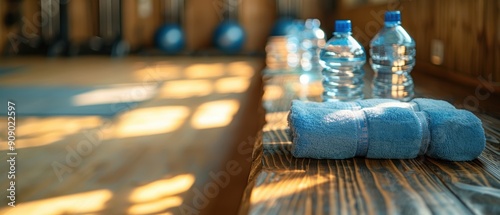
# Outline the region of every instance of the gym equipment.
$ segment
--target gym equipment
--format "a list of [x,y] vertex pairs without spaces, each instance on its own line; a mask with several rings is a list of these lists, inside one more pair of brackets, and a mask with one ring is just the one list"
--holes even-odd
[[[5,52],[7,55],[20,54],[18,55],[35,54],[46,54],[49,56],[67,55],[70,44],[68,33],[68,9],[66,1],[54,0],[40,0],[40,13],[41,19],[40,23],[27,21],[22,19],[21,0],[11,0],[8,2],[9,12],[7,15],[5,24],[8,26],[17,26],[17,33],[9,35]],[[38,27],[41,33],[39,35],[35,33]],[[26,32],[28,28],[30,32]]]
[[[48,46],[47,55],[52,57],[60,55],[67,52],[69,45],[68,20],[68,3],[64,1],[56,0],[41,0],[41,4],[42,10],[48,10],[48,17],[46,17],[47,21],[41,23],[46,23],[41,28],[42,37],[45,42]],[[58,8],[53,6],[58,2]],[[54,15],[54,13],[59,13],[59,15]],[[42,16],[42,20],[45,18]]]
[[227,53],[234,53],[240,51],[244,44],[246,35],[242,27],[238,24],[237,20],[238,14],[238,0],[226,0],[223,9],[223,16],[224,20],[218,26],[214,32],[213,37],[213,41],[216,47],[220,50]]
[[93,19],[93,25],[94,36],[89,40],[88,44],[86,44],[79,50],[79,54],[106,54],[115,57],[121,57],[127,55],[130,49],[128,42],[124,40],[123,36],[122,15],[122,0],[90,0],[88,7],[89,14],[94,14],[96,7],[98,11],[98,19]]
[[3,21],[4,21],[3,25],[7,27],[11,27],[14,26],[20,19],[21,21],[21,11],[20,7],[21,0],[7,0],[6,3],[6,7],[8,8],[7,12],[4,17]]
[[184,49],[185,45],[184,32],[181,27],[182,20],[184,8],[184,0],[164,0],[163,3],[164,12],[163,16],[165,20],[165,24],[163,25],[156,31],[154,40],[157,47],[163,51],[172,54],[177,53]]

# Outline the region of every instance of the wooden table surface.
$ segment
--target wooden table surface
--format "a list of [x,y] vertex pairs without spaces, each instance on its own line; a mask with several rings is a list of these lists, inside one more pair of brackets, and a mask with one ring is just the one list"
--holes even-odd
[[[295,158],[290,153],[291,143],[290,138],[285,131],[288,127],[286,119],[292,99],[298,99],[319,101],[322,90],[321,84],[315,81],[307,83],[307,78],[297,75],[270,75],[265,77],[265,93],[263,99],[263,105],[267,111],[266,118],[267,123],[264,127],[254,149],[252,169],[239,214],[456,214],[500,214],[500,120],[491,116],[497,116],[500,111],[500,100],[497,95],[491,95],[487,99],[482,98],[480,105],[473,107],[483,123],[487,136],[487,147],[478,159],[468,162],[451,162],[423,157],[406,160],[387,160],[356,158],[341,160],[323,160]],[[459,107],[471,107],[463,101],[469,96],[474,96],[474,88],[463,88],[456,84],[447,82],[415,72],[413,76],[416,84],[416,93],[418,97],[428,97],[447,100]]]
[[[264,67],[262,58],[237,57],[201,57],[197,58],[179,57],[131,57],[123,59],[112,59],[105,57],[85,57],[62,59],[30,58],[0,59],[0,66],[5,67],[20,68],[20,71],[3,75],[0,79],[1,87],[44,86],[70,87],[74,86],[95,87],[134,84],[155,85],[155,92],[153,97],[113,117],[91,116],[17,116],[16,121],[16,208],[7,207],[8,200],[4,195],[0,201],[0,214],[158,214],[182,214],[188,211],[203,214],[233,214],[237,212],[242,193],[246,183],[250,164],[246,159],[251,156],[251,150],[244,154],[236,153],[239,146],[261,128],[263,119],[259,121],[255,110],[259,109],[262,90],[260,70]],[[0,116],[0,153],[1,167],[0,187],[5,195],[10,182],[7,176],[7,116]],[[228,162],[232,164],[230,181],[214,188],[214,175],[228,173]],[[207,186],[217,190],[217,195],[213,195],[214,191],[205,192]],[[253,142],[243,146],[251,149]],[[198,198],[207,199],[199,203]]]

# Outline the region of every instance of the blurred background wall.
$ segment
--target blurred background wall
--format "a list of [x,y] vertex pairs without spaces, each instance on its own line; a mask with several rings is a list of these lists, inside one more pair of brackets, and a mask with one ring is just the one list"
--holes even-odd
[[[276,10],[276,2],[272,0],[238,0],[228,3],[224,0],[185,0],[185,8],[183,20],[183,26],[186,32],[186,37],[187,48],[193,50],[210,48],[212,32],[221,21],[221,14],[225,7],[239,11],[239,20],[247,34],[245,50],[250,51],[263,51],[268,37],[274,22],[278,17]],[[164,22],[162,0],[123,0],[123,16],[124,36],[134,49],[142,45],[153,46],[153,37],[155,32]],[[97,22],[98,0],[60,0],[68,1],[70,30],[70,38],[76,42],[84,42],[90,38],[92,34],[96,30],[92,23]],[[311,18],[318,18],[326,21],[327,14],[334,12],[333,8],[324,8],[323,5],[333,5],[325,0],[310,0],[308,1],[300,1],[300,11],[298,15],[300,19]],[[40,0],[22,0],[23,18],[30,22],[38,22],[39,16]],[[1,19],[3,19],[8,9],[6,5],[7,0],[0,0],[0,7]],[[14,28],[1,30],[1,41],[5,41],[8,32],[15,32]],[[334,20],[328,20],[329,26]],[[4,42],[0,46],[3,50]]]
[[[351,19],[353,23],[353,34],[365,47],[383,24],[383,13],[387,10],[401,10],[403,17],[403,26],[417,42],[417,69],[426,71],[445,78],[467,83],[476,83],[479,76],[500,83],[500,1],[496,0],[390,0],[300,0],[298,17],[302,19],[315,17],[322,21],[322,27],[329,37],[333,29],[333,20],[338,19]],[[211,49],[211,35],[221,19],[222,7],[232,7],[238,11],[239,21],[248,35],[243,51],[262,52],[274,22],[278,17],[275,0],[237,0],[235,5],[222,0],[186,0],[183,21],[183,26],[186,32],[186,45],[189,50]],[[123,15],[124,37],[130,44],[132,50],[142,47],[153,47],[153,34],[164,21],[161,0],[123,0]],[[96,0],[69,0],[70,39],[78,43],[86,41],[97,30],[91,23],[96,21]],[[22,0],[22,21],[33,23],[39,22],[39,14],[40,0]],[[8,27],[0,25],[0,39],[5,42],[0,43],[0,49],[3,49],[8,39],[9,33],[16,32],[16,27]],[[0,0],[0,20],[4,23],[5,15],[9,9],[6,5],[7,0]],[[29,28],[28,32],[38,30]]]
[[440,77],[474,85],[479,77],[499,83],[500,79],[500,1],[496,0],[441,0],[437,1],[431,0],[410,0],[394,1],[373,0],[369,1],[341,1],[336,13],[333,13],[333,17],[341,19],[350,19],[354,22],[353,34],[364,46],[368,47],[369,41],[383,24],[383,10],[402,10],[402,25],[416,41],[417,47],[417,66],[415,70],[431,73]]

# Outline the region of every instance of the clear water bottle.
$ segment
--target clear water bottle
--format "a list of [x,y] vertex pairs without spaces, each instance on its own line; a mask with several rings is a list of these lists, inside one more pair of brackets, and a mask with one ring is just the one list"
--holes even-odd
[[293,23],[293,27],[290,28],[286,36],[287,40],[286,45],[286,49],[288,53],[287,58],[287,63],[289,68],[293,70],[296,69],[300,68],[300,50],[301,52],[300,45],[302,40],[301,33],[304,29],[304,22],[301,20],[294,20]]
[[415,46],[415,42],[401,25],[401,16],[399,11],[387,11],[385,14],[385,25],[380,31],[372,40],[370,44],[370,53],[371,57],[370,64],[375,73],[373,81],[373,97],[378,98],[391,98],[403,101],[408,101],[412,99],[414,95],[414,84],[410,73],[415,64],[415,57],[416,53]]
[[351,35],[351,24],[350,20],[337,20],[335,23],[335,31],[332,38],[328,40],[325,46],[320,52],[320,63],[324,69],[322,70],[323,78],[323,89],[324,87],[323,98],[324,101],[348,101],[360,99],[364,98],[363,89],[364,84],[363,79],[364,73],[363,66],[366,61],[366,55],[363,46],[356,41]]
[[325,35],[324,31],[320,27],[320,21],[317,19],[307,19],[305,22],[304,29],[301,33],[301,68],[304,73],[312,76],[316,76],[317,78],[321,78],[321,66],[319,63],[319,54],[320,50],[324,47],[325,43]]
[[272,35],[268,39],[265,50],[266,50],[266,64],[267,66],[266,73],[272,73],[276,74],[283,73],[295,72],[296,69],[300,67],[300,33],[302,30],[303,23],[299,21],[290,19],[280,19],[276,24],[272,31]]

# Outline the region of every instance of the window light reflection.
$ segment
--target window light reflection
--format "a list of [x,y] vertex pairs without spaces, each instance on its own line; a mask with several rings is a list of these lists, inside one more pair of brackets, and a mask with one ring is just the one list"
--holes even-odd
[[403,98],[407,96],[409,92],[405,91],[404,86],[392,86],[391,89],[391,96],[394,98]]
[[114,86],[110,88],[98,89],[91,91],[87,92],[74,96],[72,101],[74,106],[83,106],[105,104],[109,104],[131,102],[137,102],[146,100],[151,98],[154,94],[157,85],[151,84],[143,84],[139,85],[135,84],[134,85]]
[[396,98],[403,98],[407,96],[408,94],[409,93],[405,90],[405,86],[403,85],[407,80],[407,79],[404,75],[396,74],[392,74],[392,82],[393,86],[391,86],[391,97]]
[[[179,206],[183,203],[182,197],[174,196],[170,197],[149,203],[132,205],[127,211],[127,214],[157,214],[167,209]],[[167,214],[172,214],[170,213],[164,213]]]
[[0,214],[35,214],[42,215],[65,214],[99,214],[99,212],[106,208],[106,204],[112,197],[112,191],[102,189],[92,191],[74,194],[38,200],[35,201],[18,203],[15,208],[7,207],[0,208]]
[[177,130],[182,125],[189,114],[189,108],[184,106],[162,106],[160,107],[153,107],[137,109],[126,113],[120,117],[116,132],[116,137],[119,138],[152,135],[171,132]]
[[[296,174],[298,176],[287,179],[281,180],[278,182],[272,183],[254,188],[250,200],[251,203],[254,204],[272,199],[276,199],[284,197],[291,196],[294,194],[298,195],[304,190],[310,189],[323,183],[327,182],[329,179],[326,177],[318,175],[311,176],[307,176],[303,174]],[[276,183],[280,184],[281,189],[277,189]],[[287,174],[294,174],[291,172]],[[332,174],[330,177],[334,177]]]
[[195,180],[194,176],[191,174],[183,174],[171,178],[159,180],[139,187],[132,192],[130,196],[130,201],[134,203],[148,202],[157,199],[164,197],[178,194],[186,191],[191,187]]
[[232,120],[234,116],[239,108],[240,104],[237,100],[221,100],[219,101],[207,102],[199,106],[194,114],[191,122],[192,126],[196,129],[206,129],[211,128],[222,127],[228,125]]
[[188,98],[196,96],[205,96],[211,94],[213,90],[212,82],[208,80],[180,80],[176,81],[169,81],[164,84],[161,88],[159,98],[168,98],[179,99]]
[[171,63],[158,63],[157,65],[153,66],[149,66],[134,71],[134,75],[138,81],[157,81],[177,79],[182,77],[181,70],[182,70],[181,66]]
[[185,76],[189,79],[206,78],[223,76],[224,74],[224,65],[221,63],[214,63],[212,64],[196,64],[188,66],[184,71]]
[[130,194],[129,200],[133,205],[128,210],[128,214],[148,214],[161,212],[167,209],[181,205],[183,201],[181,197],[175,196],[188,190],[193,184],[196,178],[191,174],[183,174],[171,178],[159,180],[136,188]]
[[228,72],[228,75],[241,76],[248,77],[252,77],[254,74],[255,69],[251,66],[250,67],[250,63],[246,62],[235,62],[228,64],[227,68]]
[[250,80],[248,78],[244,77],[229,77],[227,78],[221,78],[216,81],[215,84],[216,91],[219,93],[240,93],[245,92],[248,88],[250,84]]
[[[85,129],[89,129],[98,127],[103,124],[103,120],[99,117],[95,116],[80,116],[76,117],[64,116],[53,116],[48,118],[44,117],[27,117],[18,122],[18,126],[16,129],[16,148],[23,148],[46,145],[53,143],[69,135],[71,135]],[[6,118],[0,119],[0,130],[6,130]],[[0,144],[0,150],[7,149],[8,145],[6,144]]]

